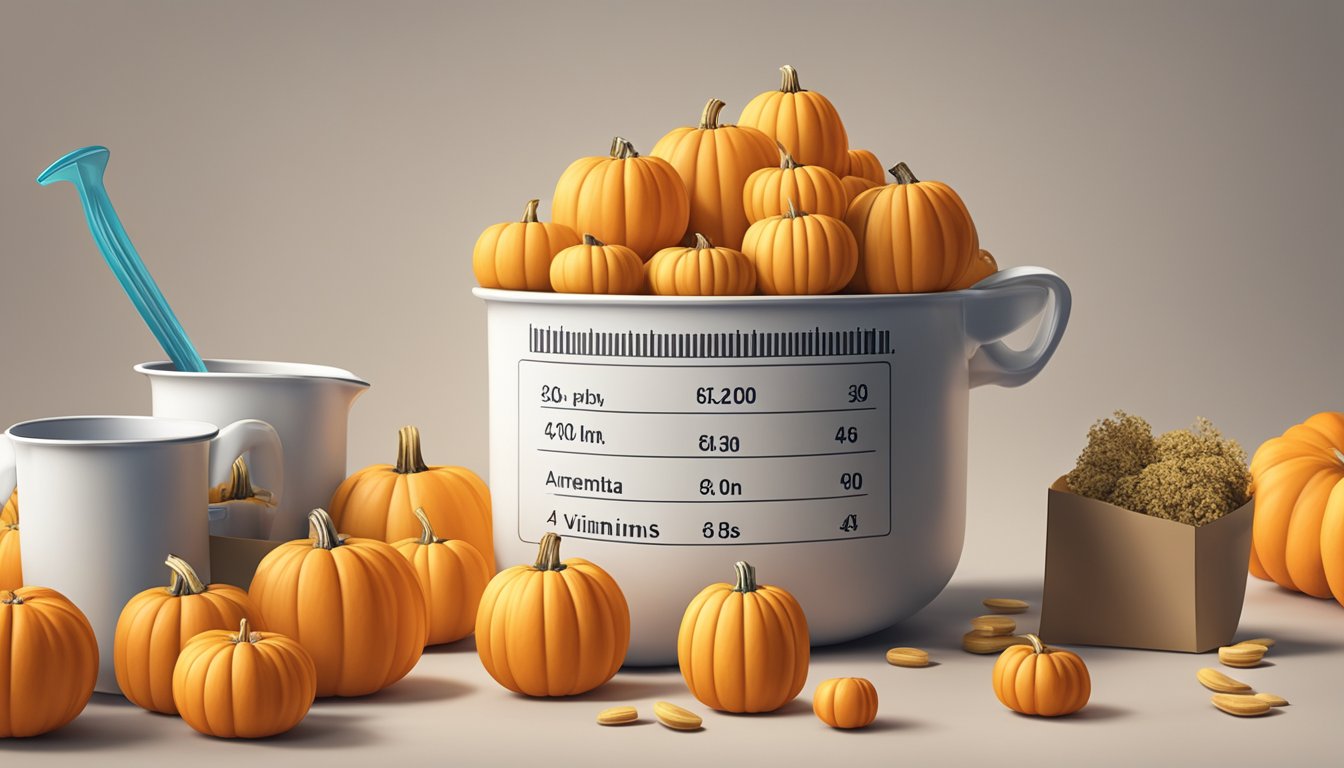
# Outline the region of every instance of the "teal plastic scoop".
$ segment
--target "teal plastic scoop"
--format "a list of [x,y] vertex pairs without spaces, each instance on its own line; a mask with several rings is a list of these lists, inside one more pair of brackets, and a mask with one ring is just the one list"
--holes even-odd
[[60,181],[70,181],[78,191],[88,225],[95,243],[135,307],[177,369],[183,371],[206,372],[205,365],[152,277],[144,265],[114,209],[103,183],[103,175],[110,153],[102,146],[90,146],[68,153],[52,164],[37,177],[36,181],[43,186]]

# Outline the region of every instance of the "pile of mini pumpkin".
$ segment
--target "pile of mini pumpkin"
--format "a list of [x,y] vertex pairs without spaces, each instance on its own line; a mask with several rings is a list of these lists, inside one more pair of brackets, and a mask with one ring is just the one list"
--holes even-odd
[[780,88],[758,95],[745,106],[736,125],[719,123],[724,101],[710,99],[697,126],[672,129],[643,157],[626,138],[613,138],[609,155],[576,159],[561,175],[554,190],[552,222],[538,220],[539,200],[529,200],[521,220],[487,227],[474,245],[473,266],[478,284],[487,288],[571,293],[706,296],[937,292],[967,288],[998,270],[994,258],[980,247],[976,227],[962,198],[946,183],[918,180],[904,162],[890,169],[894,182],[886,185],[881,163],[872,151],[849,148],[848,134],[833,104],[821,93],[801,89],[795,68],[785,65]]

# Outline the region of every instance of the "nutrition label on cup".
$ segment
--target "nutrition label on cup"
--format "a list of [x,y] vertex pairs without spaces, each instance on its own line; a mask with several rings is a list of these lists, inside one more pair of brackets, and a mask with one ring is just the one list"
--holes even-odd
[[550,530],[569,537],[660,545],[768,544],[884,536],[890,533],[891,368],[888,362],[688,366],[564,363],[524,360],[519,363],[519,533],[533,542]]

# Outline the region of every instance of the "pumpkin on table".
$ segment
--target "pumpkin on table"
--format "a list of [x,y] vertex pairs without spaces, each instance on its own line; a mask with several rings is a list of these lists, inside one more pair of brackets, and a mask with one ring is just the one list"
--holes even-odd
[[254,631],[248,620],[240,619],[238,630],[212,630],[197,635],[190,640],[177,658],[170,682],[177,709],[186,723],[199,732],[221,738],[261,738],[286,732],[303,720],[310,708],[316,694],[316,670],[312,658],[300,644],[285,635]]
[[338,530],[351,536],[378,539],[391,542],[419,536],[421,528],[413,513],[418,508],[423,508],[437,534],[446,538],[464,540],[477,548],[493,571],[495,567],[491,497],[486,484],[474,473],[464,467],[426,464],[422,452],[420,432],[415,426],[405,426],[398,432],[398,453],[395,465],[376,464],[355,472],[337,488],[330,505],[330,515]]
[[621,666],[629,646],[630,622],[628,604],[619,586],[605,570],[582,558],[559,559],[561,537],[549,531],[542,537],[536,564],[511,567],[494,576],[481,600],[475,630],[477,651],[484,667],[495,680],[509,690],[530,696],[568,696],[587,692],[607,682]]
[[310,538],[287,542],[274,549],[259,563],[249,591],[267,629],[295,639],[312,656],[317,675],[316,696],[361,696],[381,690],[403,678],[418,662],[428,637],[428,609],[413,567],[396,549],[382,540],[348,537],[338,534],[331,517],[322,509],[314,509],[308,518],[315,534]]
[[582,243],[562,250],[551,263],[550,279],[554,291],[564,293],[609,294],[639,294],[642,287],[644,262],[634,250],[622,245],[609,245],[600,241],[591,234],[584,234]]
[[0,591],[0,738],[36,736],[62,727],[79,715],[91,697],[97,676],[99,654],[93,630],[84,614],[59,592],[41,587],[23,587],[13,590]]
[[521,221],[501,223],[490,226],[480,235],[473,248],[473,268],[478,284],[483,287],[535,291],[550,291],[550,265],[555,255],[565,248],[579,243],[580,239],[572,229],[560,223],[539,221],[537,213],[540,200],[534,199],[528,202]]
[[718,99],[710,99],[704,109],[698,126],[673,129],[655,144],[649,155],[667,160],[683,179],[689,195],[690,211],[687,231],[700,233],[721,247],[740,248],[743,236],[750,223],[746,216],[739,193],[748,177],[756,170],[773,166],[777,161],[775,143],[761,131],[751,127],[719,124],[719,117],[725,103]]
[[735,563],[736,584],[718,583],[706,587],[691,601],[681,621],[677,644],[679,668],[691,693],[705,705],[717,710],[739,713],[773,712],[796,697],[806,683],[810,654],[808,626],[800,605],[790,593],[778,587],[757,583],[755,569],[745,561]]
[[149,588],[132,597],[123,608],[116,626],[113,655],[117,684],[127,699],[144,709],[167,714],[176,714],[172,686],[173,669],[181,650],[192,637],[205,631],[230,628],[243,619],[259,620],[259,614],[248,593],[237,587],[226,584],[203,584],[196,572],[185,560],[170,554],[165,562],[171,573],[169,586]]
[[695,233],[695,245],[688,247],[674,247],[660,250],[646,266],[647,282],[651,292],[658,295],[689,295],[693,296],[716,295],[751,295],[756,287],[756,271],[751,259],[741,252],[730,248],[714,246],[703,233]]
[[845,173],[839,175],[846,176],[858,177],[872,182],[873,186],[882,185],[885,181],[885,172],[882,164],[873,152],[863,149],[852,149],[847,152],[849,162]]
[[1007,648],[997,659],[992,672],[993,688],[998,699],[1007,707],[1022,714],[1052,717],[1070,714],[1084,708],[1090,696],[1090,677],[1086,666],[1080,658],[1072,652],[1046,647],[1036,635],[1027,634],[1028,645],[1014,645]]
[[818,718],[833,728],[852,729],[865,727],[875,720],[878,710],[878,695],[873,684],[868,679],[846,677],[828,679],[819,684],[813,698],[813,709]]
[[756,170],[747,180],[743,188],[743,202],[748,220],[753,223],[769,217],[783,214],[792,202],[801,210],[843,219],[850,199],[839,176],[823,167],[799,164],[784,146],[780,145],[780,166]]
[[863,192],[850,202],[845,218],[858,243],[859,263],[849,287],[859,293],[902,293],[943,291],[951,288],[979,253],[979,240],[974,223],[964,203],[953,189],[942,182],[919,181],[903,162],[890,169],[896,182]]
[[802,164],[822,166],[838,176],[846,175],[850,164],[848,138],[845,128],[833,104],[824,95],[801,88],[796,70],[790,64],[780,68],[782,79],[780,89],[762,93],[752,99],[744,108],[739,119],[739,124],[759,129],[773,140],[788,146],[796,159]]
[[783,215],[770,217],[754,223],[744,238],[743,252],[752,259],[757,271],[757,288],[761,293],[777,295],[827,294],[842,290],[854,274],[859,259],[854,236],[842,221],[833,217],[801,212],[791,204]]
[[976,257],[970,263],[964,272],[953,283],[950,290],[959,290],[971,287],[985,278],[997,272],[999,268],[996,260],[988,250],[980,249]]
[[476,615],[484,589],[494,574],[479,550],[468,542],[437,537],[428,517],[422,508],[417,508],[414,515],[423,528],[420,537],[403,540],[392,545],[411,563],[421,587],[428,610],[429,632],[427,645],[449,643],[465,637],[473,631]]
[[599,240],[623,245],[635,251],[642,260],[648,260],[658,249],[678,243],[685,234],[689,218],[690,204],[686,185],[674,167],[661,157],[641,156],[627,139],[615,137],[608,157],[595,156],[578,159],[562,173],[554,192],[553,220],[568,227],[576,233],[590,233]]

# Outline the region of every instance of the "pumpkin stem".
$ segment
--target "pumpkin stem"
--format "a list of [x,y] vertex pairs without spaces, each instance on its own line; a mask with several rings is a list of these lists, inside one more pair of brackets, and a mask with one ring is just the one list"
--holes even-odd
[[314,547],[330,550],[342,545],[345,537],[339,534],[335,527],[334,522],[327,511],[321,508],[315,508],[309,515],[309,522],[314,532]]
[[422,455],[420,435],[417,427],[411,426],[404,426],[399,431],[399,442],[397,463],[395,469],[397,474],[413,474],[427,471],[428,467],[424,460]]
[[898,184],[910,184],[919,183],[919,179],[916,178],[907,164],[902,161],[888,171],[890,172]]
[[553,532],[547,532],[543,536],[539,546],[539,554],[534,566],[539,571],[563,571],[567,566],[560,562],[559,552],[561,537]]
[[702,130],[712,130],[720,127],[718,120],[722,110],[726,105],[726,103],[716,98],[711,98],[705,106],[699,123],[698,128]]
[[611,158],[622,160],[636,158],[640,156],[633,146],[631,142],[624,138],[618,136],[613,138],[610,153]]
[[1041,654],[1046,652],[1046,648],[1038,636],[1031,634],[1027,634],[1022,637],[1027,640],[1033,648],[1033,652],[1037,654]]
[[781,155],[781,159],[780,168],[784,170],[790,170],[798,168],[800,166],[781,142],[776,141],[777,146]]
[[782,81],[779,90],[786,93],[795,93],[805,90],[800,87],[798,74],[795,68],[786,64],[779,69],[782,74]]
[[422,526],[422,533],[417,542],[422,545],[429,545],[437,543],[442,543],[445,539],[438,538],[435,534],[430,521],[427,515],[422,507],[417,507],[413,513]]
[[260,641],[261,637],[258,633],[251,631],[251,627],[247,618],[243,617],[240,621],[240,628],[238,633],[233,639],[233,643],[245,643],[254,644]]
[[1342,452],[1337,448],[1334,449],[1334,454],[1337,460],[1342,464],[1344,464],[1344,452]]
[[246,463],[240,455],[232,464],[230,481],[221,498],[221,502],[225,501],[242,500],[256,497],[257,494],[250,480],[250,473]]
[[694,236],[695,237],[695,241],[692,247],[697,250],[708,249],[714,248],[711,242],[707,237],[697,231]]
[[537,223],[539,220],[537,214],[540,200],[536,199],[532,199],[527,204],[522,219],[522,223]]
[[732,591],[736,592],[747,593],[756,591],[758,587],[755,567],[744,561],[737,561],[734,566],[736,575],[736,582]]
[[6,597],[0,599],[0,603],[8,605],[20,605],[24,604],[24,600],[13,591],[9,591]]
[[171,596],[178,597],[202,594],[208,589],[188,562],[174,554],[168,554],[165,564],[171,571],[171,577],[170,584],[166,589]]
[[593,235],[585,233],[583,236],[583,245],[590,246],[605,247],[606,244],[594,237]]
[[787,210],[785,214],[785,218],[792,219],[798,218],[808,215],[804,212],[801,212],[797,210],[794,202],[790,196],[787,200]]

